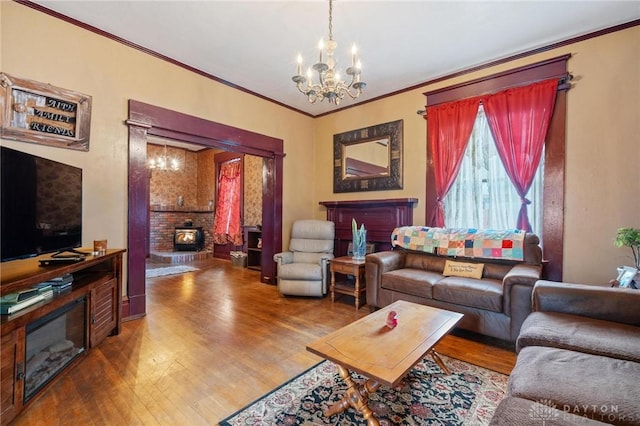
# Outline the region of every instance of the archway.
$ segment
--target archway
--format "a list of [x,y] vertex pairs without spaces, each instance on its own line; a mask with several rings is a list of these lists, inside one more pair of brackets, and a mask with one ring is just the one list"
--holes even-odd
[[145,276],[145,264],[148,248],[148,223],[149,207],[147,202],[149,190],[146,149],[148,135],[156,136],[263,157],[265,159],[263,169],[263,213],[262,236],[263,240],[261,281],[267,283],[275,283],[275,266],[273,262],[273,254],[282,250],[282,170],[284,153],[282,140],[133,100],[129,100],[129,114],[126,123],[129,128],[128,214],[127,281],[127,299],[122,301],[123,318],[133,318],[145,315],[146,311]]

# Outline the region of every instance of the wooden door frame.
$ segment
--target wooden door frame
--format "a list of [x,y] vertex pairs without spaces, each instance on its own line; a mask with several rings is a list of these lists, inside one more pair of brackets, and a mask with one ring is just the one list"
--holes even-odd
[[124,318],[134,318],[146,315],[145,265],[148,254],[148,221],[149,207],[148,203],[149,189],[146,148],[148,135],[157,136],[245,154],[263,157],[263,220],[262,227],[263,235],[262,270],[260,280],[265,283],[275,283],[275,265],[273,261],[273,254],[282,250],[282,196],[283,140],[226,125],[130,99],[127,124],[129,129],[128,205],[127,290],[122,306]]

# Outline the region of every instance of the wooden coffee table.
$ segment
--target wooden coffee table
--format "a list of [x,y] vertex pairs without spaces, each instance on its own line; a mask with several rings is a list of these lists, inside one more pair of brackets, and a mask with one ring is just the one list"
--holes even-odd
[[[360,412],[370,426],[380,425],[367,404],[369,395],[374,392],[382,385],[393,387],[425,356],[430,355],[448,375],[449,371],[433,348],[445,335],[449,333],[462,318],[462,314],[403,301],[398,301],[313,342],[307,346],[307,350],[337,364],[340,376],[347,384],[346,394],[341,400],[325,411],[324,415],[328,417],[344,411],[351,406]],[[392,330],[385,325],[388,313],[393,310],[397,313],[398,325]],[[358,384],[351,377],[352,370],[368,378],[365,383]]]

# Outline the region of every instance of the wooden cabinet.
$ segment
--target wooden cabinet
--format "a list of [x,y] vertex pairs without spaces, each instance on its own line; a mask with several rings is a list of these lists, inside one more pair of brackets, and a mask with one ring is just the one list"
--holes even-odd
[[117,296],[116,280],[113,279],[97,286],[91,290],[90,301],[91,305],[90,346],[93,347],[97,345],[113,332],[118,321]]
[[[111,250],[101,256],[88,256],[85,261],[57,266],[39,267],[37,258],[13,261],[3,263],[0,272],[0,290],[2,295],[18,290],[32,287],[38,283],[68,274],[72,274],[74,279],[71,288],[13,314],[1,316],[0,402],[1,424],[7,424],[33,401],[42,392],[62,376],[71,366],[81,362],[91,348],[96,346],[109,335],[119,334],[121,325],[122,269],[122,258],[124,250]],[[65,327],[80,335],[85,347],[73,360],[55,373],[46,384],[33,391],[25,402],[26,373],[29,329],[35,324],[48,321],[51,316],[74,303],[80,303],[79,315],[67,314]]]
[[246,235],[245,241],[247,242],[247,268],[261,271],[262,255],[262,234],[261,230],[248,228],[245,229]]
[[0,388],[0,399],[1,408],[0,417],[2,420],[2,424],[5,424],[19,412],[22,406],[23,387],[19,386],[23,381],[24,373],[24,346],[18,343],[24,340],[24,336],[19,335],[25,330],[19,329],[2,335],[0,343],[0,356],[1,360],[0,379],[1,383]]

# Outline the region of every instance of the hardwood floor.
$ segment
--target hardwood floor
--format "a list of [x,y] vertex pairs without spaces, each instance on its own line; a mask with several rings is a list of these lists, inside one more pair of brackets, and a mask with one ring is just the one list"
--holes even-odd
[[[306,344],[369,313],[367,306],[356,312],[352,298],[342,295],[333,305],[329,299],[282,297],[275,286],[259,283],[259,272],[231,266],[230,262],[216,259],[191,263],[198,271],[147,280],[147,317],[125,322],[121,335],[109,337],[40,397],[15,420],[14,425],[209,425],[217,422],[322,360],[304,349]],[[435,347],[441,353],[508,374],[515,364],[515,354],[509,348],[456,335],[449,335]]]

